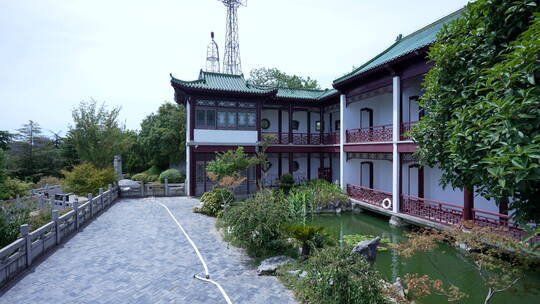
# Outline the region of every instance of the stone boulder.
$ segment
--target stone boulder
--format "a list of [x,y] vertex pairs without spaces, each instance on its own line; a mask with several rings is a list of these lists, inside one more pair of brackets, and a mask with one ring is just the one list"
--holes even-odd
[[295,260],[289,257],[283,256],[278,256],[270,258],[269,258],[263,261],[260,265],[257,270],[257,273],[259,276],[264,275],[270,275],[274,273],[279,266],[290,262],[294,262]]
[[377,248],[380,242],[381,239],[378,235],[377,237],[371,240],[367,240],[357,243],[352,250],[352,254],[356,254],[355,253],[363,255],[370,264],[372,264],[375,262],[377,253]]
[[136,181],[131,180],[127,179],[122,179],[118,181],[118,186],[120,187],[121,191],[128,191],[132,189],[139,189],[141,185]]

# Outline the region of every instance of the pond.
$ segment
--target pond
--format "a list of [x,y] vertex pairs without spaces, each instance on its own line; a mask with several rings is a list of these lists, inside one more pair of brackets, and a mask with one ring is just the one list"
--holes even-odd
[[[432,278],[441,280],[446,283],[450,281],[469,296],[459,303],[483,303],[487,291],[479,275],[457,250],[442,246],[437,250],[427,253],[420,253],[409,259],[401,258],[391,251],[379,252],[377,257],[376,266],[385,279],[393,282],[396,277],[403,277],[407,273],[427,274]],[[327,232],[342,240],[343,235],[354,234],[376,235],[390,239],[392,243],[397,243],[404,239],[404,234],[411,230],[407,228],[394,228],[388,224],[388,218],[371,213],[347,213],[340,215],[314,215],[311,221],[314,225],[323,226]],[[530,275],[518,285],[518,290],[498,294],[494,296],[492,303],[496,304],[511,303],[540,303],[539,295],[532,290],[540,285],[540,273]],[[445,298],[440,296],[432,295],[421,300],[420,303],[426,304],[445,303]]]

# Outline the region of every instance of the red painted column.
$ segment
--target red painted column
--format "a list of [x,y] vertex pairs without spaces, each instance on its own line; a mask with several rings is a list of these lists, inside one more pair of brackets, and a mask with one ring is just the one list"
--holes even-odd
[[[322,106],[320,106],[320,119],[319,117],[320,124],[320,128],[319,132],[320,138],[320,143],[323,144],[327,144],[323,141],[324,129],[324,123],[323,121],[324,115],[323,111],[324,107]],[[322,169],[322,166],[321,167]]]
[[282,142],[282,111],[280,108],[278,111],[278,143],[281,144]]
[[190,150],[191,148],[190,155],[190,195],[195,197],[196,193],[196,154],[194,151],[193,147],[189,147]]
[[[293,115],[293,109],[291,101],[289,104],[288,119],[289,117],[289,143],[293,143],[293,131],[292,127]],[[290,172],[290,169],[289,170]]]
[[[508,215],[508,199],[505,199],[500,202],[499,203],[499,213],[501,214]],[[508,219],[506,218],[500,217],[500,222],[502,226],[507,226],[508,222]]]
[[282,173],[282,153],[280,153],[282,152],[278,153],[278,177],[281,177]]
[[309,151],[307,154],[307,179],[310,180],[311,180],[311,154]]
[[262,140],[261,133],[261,124],[260,124],[262,117],[262,101],[258,101],[256,105],[257,105],[256,120],[256,127],[257,131],[258,141],[260,141]]
[[[323,172],[322,171],[324,168],[324,153],[319,153],[319,172]],[[322,178],[322,176],[318,175],[318,178]]]
[[289,165],[288,172],[292,174],[293,173],[292,169],[293,165],[293,154],[294,153],[290,152],[288,154],[288,163]]
[[465,188],[464,191],[464,200],[463,219],[467,221],[469,220],[473,220],[474,219],[474,215],[472,210],[474,207],[474,192],[469,188]]
[[424,168],[422,167],[418,167],[418,197],[423,198],[424,198]]
[[310,144],[311,142],[311,116],[309,110],[309,109],[306,111],[307,115],[307,143]]
[[333,154],[335,153],[331,152],[329,154],[329,160],[330,176],[330,181],[333,182]]

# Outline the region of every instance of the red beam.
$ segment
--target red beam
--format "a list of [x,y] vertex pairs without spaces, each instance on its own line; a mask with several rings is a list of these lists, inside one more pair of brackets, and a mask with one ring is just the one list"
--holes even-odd
[[[223,152],[231,150],[235,150],[239,147],[237,146],[196,146],[193,150],[196,152],[200,153],[219,152]],[[253,146],[244,146],[244,151],[248,153],[254,153],[255,151],[255,147]]]
[[363,144],[359,145],[348,145],[344,146],[344,151],[347,152],[386,152],[388,153],[393,151],[393,149],[392,144]]
[[402,144],[398,144],[398,152],[403,153],[413,153],[417,151],[417,144],[413,143],[404,143]]

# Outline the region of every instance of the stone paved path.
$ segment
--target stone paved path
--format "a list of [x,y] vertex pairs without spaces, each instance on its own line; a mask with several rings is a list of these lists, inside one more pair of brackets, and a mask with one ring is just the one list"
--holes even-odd
[[159,202],[166,204],[197,245],[208,265],[212,278],[221,284],[235,304],[244,303],[295,303],[291,294],[275,277],[257,277],[255,267],[249,265],[249,260],[239,249],[229,246],[223,242],[214,227],[215,219],[190,212],[199,201],[182,197],[121,200],[91,223],[59,249],[0,297],[0,303],[30,303],[34,304],[51,303],[196,303],[212,304],[225,302],[216,286],[193,278],[194,273],[203,273],[203,268],[189,243]]

